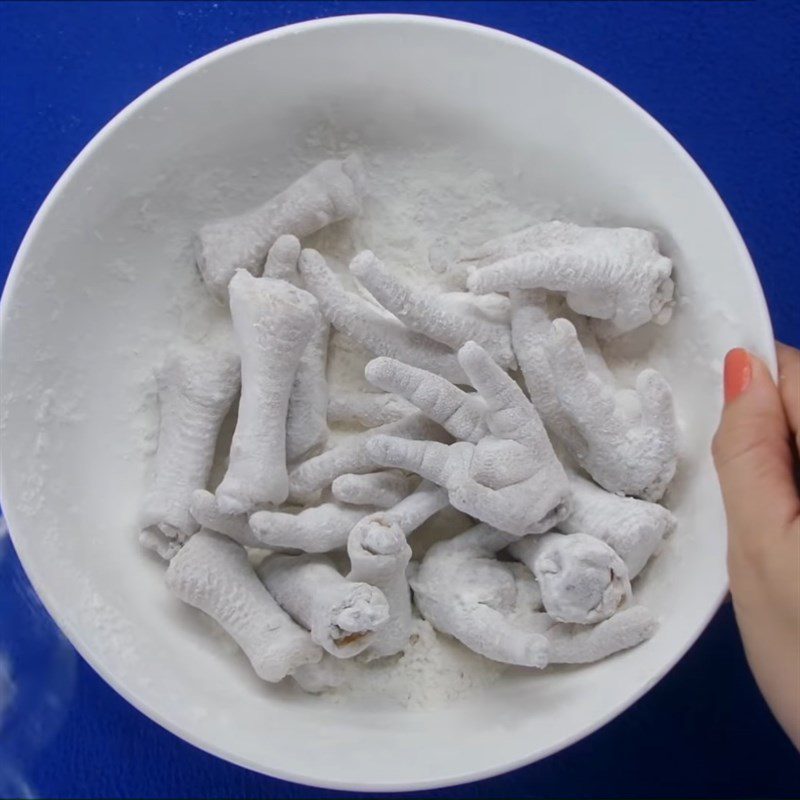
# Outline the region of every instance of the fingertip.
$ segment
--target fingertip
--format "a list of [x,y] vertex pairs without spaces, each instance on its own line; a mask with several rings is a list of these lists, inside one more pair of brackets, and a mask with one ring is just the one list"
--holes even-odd
[[746,391],[752,382],[752,362],[749,352],[743,348],[734,348],[725,355],[723,383],[725,404],[730,403]]
[[726,407],[741,398],[748,397],[748,403],[758,400],[760,405],[764,405],[764,400],[772,406],[774,400],[779,399],[779,393],[769,368],[763,360],[745,348],[738,347],[729,351],[725,357],[723,373],[723,393]]
[[713,447],[716,456],[726,452],[729,444],[736,441],[772,439],[777,440],[784,438],[787,432],[787,423],[783,409],[780,395],[767,367],[761,360],[743,348],[735,348],[726,355],[723,382],[725,403],[719,427],[714,438]]

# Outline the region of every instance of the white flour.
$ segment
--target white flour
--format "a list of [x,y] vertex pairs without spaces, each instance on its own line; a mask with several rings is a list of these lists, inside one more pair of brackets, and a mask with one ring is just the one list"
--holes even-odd
[[[364,154],[370,192],[360,217],[325,229],[307,241],[341,266],[363,249],[372,249],[393,271],[419,282],[454,288],[428,267],[428,249],[440,238],[473,244],[548,217],[543,205],[534,203],[524,212],[505,199],[495,179],[485,170],[465,168],[463,157],[456,151],[438,151],[409,156],[406,152],[379,156]],[[385,704],[398,704],[411,708],[433,708],[486,687],[501,675],[506,667],[479,656],[448,637],[438,635],[426,621],[417,620],[410,645],[402,656],[365,664],[355,661],[344,662],[344,683],[322,696],[339,703],[349,698]],[[362,372],[371,355],[339,334],[333,336],[328,375],[333,388],[368,388]],[[464,530],[470,524],[461,514],[451,511],[442,513],[411,538],[418,559],[428,543]]]
[[343,684],[321,696],[336,702],[343,702],[347,699],[366,701],[372,706],[399,704],[412,709],[432,709],[486,687],[495,681],[508,669],[506,665],[491,661],[469,650],[451,638],[437,633],[426,620],[415,619],[409,643],[401,655],[366,663],[350,659],[338,663]]
[[[78,603],[83,624],[114,642],[119,660],[146,662],[150,617],[133,619],[126,598],[143,592],[155,595],[163,575],[152,564],[120,571],[120,558],[146,559],[146,554],[133,554],[138,502],[157,441],[157,414],[152,373],[168,346],[207,340],[219,325],[229,325],[228,312],[210,298],[195,268],[189,242],[191,233],[207,220],[250,208],[277,192],[315,162],[332,154],[317,151],[304,162],[254,165],[251,153],[213,167],[188,160],[174,173],[165,173],[153,188],[125,199],[106,227],[126,234],[92,243],[94,258],[108,269],[97,268],[85,293],[91,292],[93,320],[70,343],[75,356],[69,370],[29,397],[37,412],[39,438],[33,451],[18,459],[27,478],[23,497],[17,499],[26,513],[39,515],[38,529],[58,558],[76,542],[57,536],[65,511],[78,518],[85,504],[68,490],[79,478],[49,469],[55,451],[63,447],[60,430],[75,430],[78,443],[91,440],[80,432],[87,419],[94,430],[116,431],[103,442],[115,464],[127,466],[125,482],[111,469],[92,475],[92,518],[82,521],[70,568],[87,575]],[[319,248],[341,270],[360,249],[370,248],[392,269],[419,282],[454,288],[428,267],[428,248],[442,238],[468,246],[553,217],[587,220],[534,195],[512,201],[495,178],[456,148],[424,149],[379,152],[359,148],[369,180],[369,195],[361,217],[329,227],[304,243]],[[348,681],[330,696],[336,700],[369,695],[387,702],[424,709],[475,692],[498,678],[503,668],[478,656],[420,623],[419,638],[404,657],[373,665],[348,664]],[[696,396],[700,369],[711,388],[717,389],[719,363],[708,369],[709,338],[717,323],[728,325],[722,308],[697,307],[704,294],[687,295],[677,258],[679,301],[675,320],[663,330],[648,327],[613,344],[612,366],[627,385],[644,364],[663,370],[672,383],[680,413],[683,398]],[[366,388],[362,370],[370,355],[337,334],[333,336],[328,376],[333,388]],[[461,531],[469,524],[463,516],[448,510],[411,537],[415,560],[420,558],[429,542]],[[645,571],[646,590],[656,585],[659,596],[673,591],[660,559]],[[233,426],[232,417],[223,428],[212,485],[221,477]],[[703,420],[695,415],[683,438],[705,453]],[[63,517],[48,519],[40,507],[46,490],[64,495],[55,507]],[[95,360],[113,370],[115,378],[99,392],[98,378],[90,368]],[[109,578],[87,573],[81,566],[90,548]],[[97,341],[96,331],[118,331],[119,321],[131,319],[126,335]],[[680,471],[670,494],[680,501],[686,479]],[[110,536],[130,537],[131,550],[119,551]],[[92,456],[89,448],[69,455],[78,463]],[[53,320],[57,321],[62,301],[53,291]],[[683,324],[690,315],[703,319],[703,327]],[[207,636],[208,648],[220,650],[219,637]],[[666,548],[684,547],[674,536]],[[96,384],[81,379],[84,372],[92,376]]]
[[[447,290],[458,288],[429,268],[429,248],[440,240],[469,246],[569,212],[532,197],[523,207],[509,199],[491,173],[468,164],[459,150],[439,149],[410,154],[407,150],[375,153],[361,151],[369,181],[363,213],[352,220],[331,225],[303,242],[322,251],[350,288],[363,293],[347,272],[346,264],[362,249],[372,249],[391,270],[417,283]],[[428,623],[418,619],[412,643],[403,656],[365,664],[354,659],[343,663],[344,681],[322,696],[336,702],[352,699],[417,708],[431,708],[475,692],[495,681],[506,668],[475,654],[448,637],[437,635]],[[181,330],[159,331],[173,343],[183,338],[197,343],[217,334],[218,323],[228,324],[227,312],[212,301],[195,273],[188,248],[181,245],[181,237],[211,216],[208,209],[220,206],[219,192],[238,184],[242,177],[217,171],[193,178],[192,186],[194,205],[186,220],[176,224],[172,249],[185,264],[183,272],[172,277],[173,318]],[[645,366],[662,366],[668,347],[661,342],[662,330],[650,326],[614,344],[609,359],[622,382],[632,385],[637,372]],[[332,390],[370,389],[362,374],[371,354],[337,332],[331,339],[328,374]],[[438,515],[411,538],[415,559],[419,559],[432,541],[454,535],[469,526],[468,519],[452,510]],[[229,439],[233,426],[233,418],[223,428],[211,488],[224,474]],[[146,411],[140,418],[149,420],[140,442],[147,442],[148,457],[156,445],[156,419],[152,409],[154,399],[151,386]],[[148,224],[160,210],[159,199],[147,200],[139,210]],[[262,187],[244,185],[239,195],[261,201],[267,194]],[[209,638],[209,646],[220,647],[222,630]],[[120,266],[119,278],[127,281],[129,272]],[[256,173],[250,179],[260,184],[263,175]],[[172,203],[168,190],[161,202]],[[332,442],[343,432],[333,431]]]
[[[320,250],[343,276],[350,288],[357,288],[344,266],[362,249],[371,249],[395,272],[420,282],[452,289],[446,278],[433,272],[428,265],[428,250],[440,238],[470,245],[551,217],[545,204],[533,201],[527,209],[520,209],[505,198],[495,178],[483,169],[469,167],[458,150],[438,150],[420,153],[396,152],[380,155],[361,152],[369,182],[363,213],[353,220],[329,226],[303,243]],[[402,656],[370,663],[344,661],[345,678],[341,686],[322,695],[339,703],[349,697],[416,708],[431,708],[479,690],[497,679],[506,667],[475,654],[448,637],[438,636],[426,621],[417,620],[412,644]],[[330,350],[328,374],[332,390],[369,389],[362,372],[371,354],[342,335],[334,333]],[[183,322],[186,336],[195,341],[206,337],[209,317],[202,311],[210,306],[203,286],[198,284],[196,289],[184,295],[177,317]],[[430,542],[456,534],[470,525],[464,516],[450,510],[441,514],[412,537],[415,558],[419,558]],[[224,474],[224,463],[216,464],[211,486]],[[155,428],[144,438],[155,446]],[[224,437],[218,452],[225,454]],[[220,637],[214,636],[213,646],[218,646]]]

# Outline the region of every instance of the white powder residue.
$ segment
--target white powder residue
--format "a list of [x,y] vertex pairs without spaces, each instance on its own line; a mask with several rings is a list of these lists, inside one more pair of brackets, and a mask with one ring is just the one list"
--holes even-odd
[[[368,178],[368,192],[362,213],[354,219],[332,225],[305,240],[303,245],[318,249],[341,275],[348,288],[364,293],[348,274],[346,266],[359,251],[370,248],[394,272],[415,282],[453,290],[447,279],[429,269],[428,249],[441,238],[468,246],[552,217],[552,207],[533,197],[524,210],[507,199],[495,177],[483,169],[467,165],[463,154],[454,148],[424,152],[373,153],[360,151]],[[419,709],[439,706],[491,685],[507,667],[479,656],[449,637],[438,635],[426,621],[416,620],[411,641],[403,655],[372,662],[342,661],[343,683],[322,695],[332,702],[344,702],[350,698]],[[332,391],[374,390],[364,379],[364,366],[374,356],[344,335],[333,332],[329,351],[328,376]],[[431,542],[458,534],[471,524],[467,518],[452,509],[437,515],[411,538],[415,558],[420,558]],[[200,284],[182,296],[177,317],[182,321],[182,335],[198,342],[208,334],[207,298],[197,296],[206,290]],[[228,434],[222,435],[211,483],[212,487],[224,473],[227,449],[222,443]],[[208,633],[214,647],[220,647],[222,639],[232,648],[234,644],[220,628],[211,625]],[[154,444],[152,416],[148,423],[148,440]],[[332,431],[331,444],[344,432]]]
[[437,150],[432,152],[412,154],[405,152],[363,156],[369,184],[362,214],[347,222],[329,226],[308,239],[307,243],[340,263],[347,263],[361,250],[371,248],[388,267],[431,283],[440,282],[439,276],[427,269],[429,248],[440,239],[471,245],[514,231],[540,220],[549,219],[549,206],[532,198],[529,208],[519,208],[505,198],[495,177],[485,170],[469,166],[461,153],[455,150]]
[[[441,240],[464,245],[472,245],[552,217],[553,206],[533,195],[525,209],[508,200],[495,177],[484,169],[470,165],[458,149],[438,149],[425,152],[394,151],[387,153],[360,152],[368,179],[368,188],[362,213],[353,219],[328,226],[304,241],[304,245],[318,249],[340,274],[349,289],[367,294],[351,277],[345,266],[362,250],[371,249],[392,272],[419,285],[431,285],[439,291],[462,288],[450,284],[448,277],[435,273],[429,266],[429,249]],[[363,378],[364,366],[373,356],[364,348],[334,331],[329,354],[328,376],[333,390],[374,390]]]
[[[532,197],[528,208],[522,209],[508,200],[493,175],[467,164],[462,153],[454,149],[410,154],[406,151],[377,154],[361,153],[369,182],[363,213],[352,220],[327,227],[303,243],[320,250],[341,274],[349,288],[365,293],[350,277],[345,266],[359,251],[370,249],[395,273],[414,282],[451,290],[457,288],[429,268],[428,253],[433,244],[443,239],[468,246],[549,218],[548,205]],[[480,690],[497,680],[507,667],[476,654],[449,637],[437,634],[427,621],[417,619],[410,642],[401,656],[365,663],[354,659],[339,663],[343,678],[340,685],[321,696],[337,703],[352,699],[419,709],[436,707]],[[335,332],[331,340],[328,373],[332,391],[371,390],[364,378],[364,366],[374,356],[346,337]],[[419,558],[431,542],[453,536],[469,526],[468,518],[450,509],[439,514],[411,537],[415,558]]]
[[[457,246],[474,245],[560,215],[552,203],[530,194],[524,206],[510,200],[495,176],[478,166],[472,165],[458,148],[414,151],[403,150],[380,152],[359,149],[369,181],[363,211],[357,218],[330,225],[302,242],[320,251],[351,290],[369,296],[351,277],[346,266],[361,250],[370,249],[398,276],[436,291],[464,289],[429,267],[429,249],[442,241]],[[411,640],[402,655],[370,662],[353,659],[334,663],[338,686],[320,695],[330,702],[362,701],[420,709],[433,708],[479,691],[496,681],[508,668],[476,654],[449,637],[437,634],[428,622],[417,618]],[[226,175],[223,181],[215,171],[207,174],[210,184],[204,185],[202,176],[193,176],[192,185],[193,210],[189,218],[175,223],[170,250],[186,262],[183,272],[168,278],[173,307],[171,330],[154,331],[152,351],[160,349],[167,340],[173,348],[183,340],[199,343],[214,335],[215,325],[229,326],[227,312],[211,300],[196,274],[190,249],[180,240],[214,215],[207,210],[220,205],[217,186],[248,182],[246,176]],[[332,392],[373,389],[364,380],[364,367],[373,355],[341,333],[332,333],[327,374]],[[661,330],[652,325],[610,348],[611,365],[623,384],[632,385],[637,371],[653,364],[653,349],[662,350]],[[420,559],[431,542],[456,535],[470,525],[469,520],[452,509],[436,516],[411,538],[415,559]],[[156,420],[151,411],[156,398],[151,385],[145,407],[141,409],[139,447],[146,441],[147,458],[155,446]],[[232,414],[221,437],[211,487],[223,476],[234,419]],[[234,650],[235,645],[217,625],[208,625],[209,646]],[[158,214],[165,197],[145,201],[147,212]],[[119,261],[114,270],[127,281],[128,272]],[[242,186],[243,197],[257,194],[251,185]],[[334,443],[345,431],[332,431],[330,442]]]
[[[27,514],[42,516],[43,499],[55,484],[51,448],[60,447],[58,426],[81,428],[86,418],[93,421],[92,431],[116,431],[104,443],[117,467],[125,464],[125,481],[111,469],[92,475],[94,497],[111,498],[97,513],[109,538],[124,524],[134,536],[136,503],[157,443],[158,417],[153,373],[169,347],[205,341],[230,325],[228,312],[210,297],[196,270],[189,239],[202,223],[261,203],[305,171],[302,163],[264,164],[260,170],[246,169],[231,155],[231,162],[212,167],[187,161],[174,173],[164,173],[145,194],[129,194],[115,213],[126,235],[92,243],[103,265],[92,273],[93,319],[72,345],[76,356],[67,373],[29,397],[40,436],[32,451],[16,460],[25,468],[26,485],[18,502]],[[353,145],[363,159],[369,191],[360,217],[329,226],[302,243],[323,252],[351,288],[357,288],[344,266],[362,249],[369,248],[394,272],[419,284],[451,290],[457,288],[428,267],[428,250],[440,240],[468,246],[556,217],[584,221],[556,207],[551,200],[531,194],[513,202],[499,181],[457,147],[379,150]],[[369,697],[372,702],[428,709],[479,691],[498,679],[508,668],[473,653],[449,637],[437,635],[428,622],[416,620],[411,642],[403,655],[369,663],[343,661],[344,683],[322,696],[333,703]],[[680,416],[682,401],[697,397],[697,376],[701,374],[715,391],[719,364],[709,370],[709,354],[720,350],[707,344],[717,324],[731,326],[723,308],[697,308],[698,298],[687,294],[676,262],[679,298],[675,318],[665,329],[650,325],[607,346],[609,365],[625,385],[632,385],[637,371],[648,365],[663,371],[673,387]],[[95,545],[113,579],[89,578],[79,593],[79,617],[108,655],[116,650],[118,661],[135,661],[143,651],[142,620],[127,616],[125,592],[113,586],[140,578],[136,570],[120,578],[119,550],[100,539]],[[332,391],[368,389],[362,370],[372,355],[339,333],[333,333],[327,372]],[[417,560],[430,542],[457,534],[470,524],[464,516],[450,510],[440,513],[410,539]],[[231,413],[222,429],[210,488],[222,477],[235,418]],[[702,451],[707,443],[695,434],[708,426],[687,403],[687,418],[692,422],[683,439]],[[115,380],[101,393],[89,358],[114,369]],[[209,619],[208,648],[234,648],[233,642]],[[132,319],[127,336],[97,341],[97,331],[114,330],[118,320]],[[312,162],[338,154],[334,151],[303,154]],[[53,288],[53,315],[61,314],[63,301]],[[61,534],[66,544],[51,549],[57,555],[73,543]],[[76,369],[86,371],[94,382],[76,378]],[[40,518],[42,531],[61,528]],[[0,408],[0,430],[5,428],[7,411]],[[77,453],[76,464],[92,453],[90,449]],[[76,549],[70,560],[80,561],[81,551]],[[44,350],[36,358],[54,360]],[[40,362],[29,367],[46,373]],[[53,277],[43,274],[44,289]],[[602,225],[602,214],[591,215]]]
[[367,702],[372,706],[399,705],[413,709],[428,709],[435,708],[491,685],[508,669],[507,665],[489,660],[471,651],[449,637],[437,634],[427,621],[415,618],[409,642],[402,655],[365,663],[355,660],[342,660],[336,664],[342,683],[336,689],[325,692],[319,696],[337,703],[352,699]]

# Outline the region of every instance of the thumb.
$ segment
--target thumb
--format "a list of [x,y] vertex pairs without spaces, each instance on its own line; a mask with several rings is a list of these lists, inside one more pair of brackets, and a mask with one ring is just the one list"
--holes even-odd
[[712,448],[727,514],[730,537],[761,537],[767,531],[784,530],[797,514],[798,500],[793,474],[790,434],[780,395],[765,364],[746,350],[737,347],[726,355],[724,376],[725,404],[720,425],[713,441]]

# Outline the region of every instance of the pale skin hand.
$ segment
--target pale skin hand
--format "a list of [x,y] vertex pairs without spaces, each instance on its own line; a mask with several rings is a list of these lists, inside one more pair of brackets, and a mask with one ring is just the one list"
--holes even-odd
[[728,520],[728,564],[733,605],[749,663],[758,684],[773,713],[794,744],[800,750],[800,501],[797,478],[797,454],[800,443],[800,350],[778,344],[779,379],[777,388],[762,361],[742,350],[731,351],[726,359],[725,374],[726,405],[712,446]]

